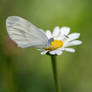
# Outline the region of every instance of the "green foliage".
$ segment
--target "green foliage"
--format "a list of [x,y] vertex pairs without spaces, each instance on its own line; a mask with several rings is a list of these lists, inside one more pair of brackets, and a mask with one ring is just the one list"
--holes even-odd
[[80,38],[83,42],[82,46],[77,46],[76,49],[76,53],[73,54],[64,52],[64,54],[60,56],[58,56],[58,67],[60,74],[60,80],[63,92],[92,92],[92,75],[91,71],[92,67],[92,52],[91,50],[92,44],[92,1],[90,0],[0,0],[0,92],[54,92],[54,86],[53,82],[50,57],[48,56],[42,56],[37,50],[29,48],[25,49],[22,49],[17,47],[8,40],[8,35],[6,30],[5,21],[8,16],[20,16],[25,18],[30,21],[37,26],[43,29],[44,29],[44,31],[48,29],[53,30],[54,27],[58,25],[59,26],[67,26],[71,27],[71,32],[78,32],[82,33]]

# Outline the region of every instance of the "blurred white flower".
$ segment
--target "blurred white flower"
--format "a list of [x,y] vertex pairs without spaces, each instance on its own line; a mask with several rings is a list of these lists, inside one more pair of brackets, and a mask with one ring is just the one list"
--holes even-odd
[[68,48],[68,47],[76,45],[78,45],[82,44],[82,41],[78,40],[75,39],[78,39],[80,37],[80,33],[73,33],[69,34],[70,32],[70,28],[68,27],[63,27],[59,28],[58,26],[54,28],[53,33],[52,33],[48,30],[47,29],[46,34],[50,42],[49,41],[50,45],[49,43],[48,47],[43,47],[41,54],[44,55],[48,53],[48,54],[55,55],[60,55],[64,52],[62,51],[75,52],[75,49],[71,48]]

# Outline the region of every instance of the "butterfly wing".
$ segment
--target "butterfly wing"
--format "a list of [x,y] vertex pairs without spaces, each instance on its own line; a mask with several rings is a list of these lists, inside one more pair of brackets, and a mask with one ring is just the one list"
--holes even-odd
[[43,46],[47,46],[48,44],[48,39],[44,32],[40,29],[38,28],[28,21],[20,17],[16,16],[11,16],[7,18],[6,23],[7,30],[10,37],[18,46],[19,47],[24,48],[29,47],[42,48]]

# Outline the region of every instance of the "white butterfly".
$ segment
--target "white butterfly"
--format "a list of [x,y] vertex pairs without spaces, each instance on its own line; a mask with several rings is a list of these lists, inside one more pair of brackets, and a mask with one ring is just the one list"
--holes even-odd
[[43,30],[39,28],[38,28],[28,21],[20,17],[16,16],[11,16],[7,18],[6,23],[7,30],[10,37],[18,46],[19,47],[23,48],[30,47],[41,48],[45,46],[46,48],[48,46],[49,40],[46,35],[44,31],[43,33]]

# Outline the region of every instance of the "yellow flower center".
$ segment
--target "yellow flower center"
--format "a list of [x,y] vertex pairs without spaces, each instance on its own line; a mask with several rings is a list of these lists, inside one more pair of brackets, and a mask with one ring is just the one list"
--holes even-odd
[[46,50],[56,50],[58,48],[62,47],[64,43],[60,40],[56,40],[52,41],[48,48],[43,48]]

